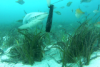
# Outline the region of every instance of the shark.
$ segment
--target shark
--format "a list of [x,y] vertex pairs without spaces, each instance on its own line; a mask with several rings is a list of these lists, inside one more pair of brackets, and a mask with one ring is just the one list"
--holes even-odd
[[24,18],[23,19],[23,24],[19,27],[17,28],[20,29],[27,29],[33,27],[34,27],[42,22],[43,22],[43,21],[48,15],[48,13],[44,12],[32,12],[27,14],[26,14]]

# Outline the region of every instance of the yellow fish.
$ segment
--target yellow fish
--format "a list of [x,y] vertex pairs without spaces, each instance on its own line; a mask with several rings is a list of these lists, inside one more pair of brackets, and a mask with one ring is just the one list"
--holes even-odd
[[78,18],[80,18],[84,13],[79,7],[77,10],[76,8],[75,16]]
[[17,39],[15,39],[17,44],[18,46],[19,44],[19,43]]

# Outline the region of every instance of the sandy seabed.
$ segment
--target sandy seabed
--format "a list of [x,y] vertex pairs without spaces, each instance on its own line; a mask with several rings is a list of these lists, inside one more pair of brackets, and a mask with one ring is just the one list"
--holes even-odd
[[[57,48],[53,48],[47,52],[46,53],[46,54],[42,61],[40,62],[36,62],[31,66],[32,65],[28,65],[22,64],[21,62],[14,64],[16,63],[14,63],[0,62],[0,67],[62,67],[62,63],[56,63],[58,62],[54,60],[57,59],[55,60],[60,60],[59,50],[55,49]],[[83,67],[100,67],[100,50],[97,51],[92,53],[94,54],[91,55],[91,58],[94,57],[96,58],[94,58],[91,60],[90,61],[89,65],[83,65]],[[72,67],[79,67],[77,65],[73,65]],[[51,54],[54,58],[55,56],[55,59],[50,57]],[[94,56],[98,56],[96,57]],[[48,56],[48,54],[49,54],[49,55]]]

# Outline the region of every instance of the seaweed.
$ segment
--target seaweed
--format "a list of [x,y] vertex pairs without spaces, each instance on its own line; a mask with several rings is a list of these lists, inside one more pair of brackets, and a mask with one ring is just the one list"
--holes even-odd
[[[18,33],[16,27],[17,29],[18,25],[16,22],[12,22],[12,23],[7,24],[9,23],[0,23],[0,30],[3,32],[0,32],[0,47],[4,50],[8,48],[9,47],[14,46],[12,45],[16,44],[16,41],[15,40],[19,41],[21,38],[18,36],[21,34]],[[6,26],[6,27],[5,28],[5,26]],[[18,38],[19,38],[19,39],[18,40]]]
[[41,61],[43,57],[43,47],[42,49],[43,45],[43,41],[44,33],[40,32],[42,31],[38,32],[37,31],[36,29],[35,33],[31,32],[30,32],[27,30],[18,30],[18,32],[24,36],[24,39],[22,40],[23,42],[23,44],[15,46],[11,49],[9,53],[11,54],[9,56],[13,59],[18,59],[16,60],[21,61],[25,64],[27,64],[34,65],[32,64],[36,61]]
[[[63,53],[62,62],[62,64],[63,62],[62,67],[66,67],[66,64],[69,63],[74,63],[81,64],[78,66],[82,67],[82,62],[84,62],[80,60],[83,59],[79,57],[83,57],[85,61],[84,61],[86,66],[87,65],[88,65],[90,61],[90,58],[91,54],[95,51],[93,50],[97,48],[98,47],[94,44],[99,38],[100,40],[99,36],[100,36],[99,30],[95,27],[94,27],[92,23],[91,24],[87,23],[91,20],[87,20],[80,25],[72,36],[69,36],[68,41],[66,39],[65,45],[66,45],[64,49],[63,48]],[[79,62],[79,63],[76,62],[80,61]]]

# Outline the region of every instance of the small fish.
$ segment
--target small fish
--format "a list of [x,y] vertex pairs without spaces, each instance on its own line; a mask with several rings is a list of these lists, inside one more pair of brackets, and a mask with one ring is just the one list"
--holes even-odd
[[47,4],[49,8],[50,7],[51,1],[52,0],[47,0]]
[[57,11],[55,11],[56,14],[61,15],[61,12]]
[[100,29],[100,21],[94,24],[95,27],[99,27]]
[[82,24],[81,21],[76,21],[80,24]]
[[57,7],[54,7],[55,10]]
[[60,25],[58,25],[58,28],[62,28],[63,27],[60,23]]
[[21,19],[16,21],[22,23],[24,21]]
[[0,56],[4,54],[4,52],[0,47]]
[[19,44],[19,42],[16,38],[15,40],[17,44],[18,46]]
[[71,11],[73,12],[73,8]]
[[73,3],[72,2],[68,2],[66,6],[70,7],[69,6]]
[[63,9],[65,7],[63,6],[61,7],[59,7]]
[[25,3],[23,0],[19,0],[17,1],[16,2],[22,5]]
[[99,10],[100,6],[99,4],[98,7],[98,8],[92,12],[96,14],[100,12]]
[[87,6],[83,6],[87,8],[88,7],[90,6],[85,5]]
[[81,0],[81,4],[83,2],[91,2],[91,0]]
[[94,10],[93,13],[95,13],[95,14],[100,12],[98,11],[100,10]]
[[79,7],[77,10],[76,8],[75,16],[78,18],[80,18],[84,13]]
[[64,0],[59,0],[53,3],[54,4],[62,1]]

